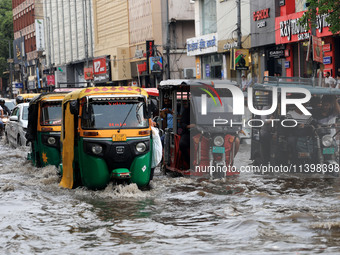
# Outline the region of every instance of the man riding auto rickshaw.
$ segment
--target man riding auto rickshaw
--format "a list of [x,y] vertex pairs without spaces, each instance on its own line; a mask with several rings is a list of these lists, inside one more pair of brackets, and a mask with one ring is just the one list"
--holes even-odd
[[43,167],[47,165],[54,165],[58,167],[61,161],[60,153],[60,138],[62,119],[62,101],[68,92],[59,93],[51,92],[49,93],[43,93],[37,96],[30,101],[28,123],[28,127],[26,135],[27,141],[31,143],[31,151],[28,158],[31,159],[33,164],[38,167]]
[[[290,165],[293,172],[304,172],[312,170],[312,168],[322,167],[330,172],[339,168],[339,146],[336,141],[336,136],[339,131],[339,126],[336,119],[339,118],[340,108],[338,101],[340,94],[340,90],[329,88],[315,87],[311,85],[302,85],[298,83],[288,83],[282,82],[278,84],[255,84],[253,87],[254,91],[253,95],[255,108],[262,110],[272,108],[273,102],[277,102],[277,109],[269,116],[261,116],[253,114],[253,119],[256,119],[264,125],[253,125],[252,130],[251,159],[254,160],[253,164],[258,166],[263,165],[270,164],[274,166],[281,165]],[[301,105],[294,104],[306,96],[302,93],[297,93],[295,88],[302,89],[310,94],[311,98]],[[282,113],[284,105],[287,107],[286,114]],[[308,110],[309,114],[303,113],[303,109]],[[283,102],[281,98],[287,98],[288,101]],[[273,93],[277,90],[277,96]],[[321,101],[323,106],[318,103]],[[293,92],[289,92],[290,88]],[[281,93],[285,93],[284,97]]]
[[[228,175],[232,175],[234,171],[233,164],[234,158],[237,152],[240,141],[238,135],[241,129],[241,124],[242,115],[233,114],[233,100],[231,91],[224,86],[227,84],[233,88],[238,89],[235,84],[228,81],[174,80],[161,81],[159,88],[160,98],[160,109],[164,109],[164,98],[168,98],[172,103],[171,109],[173,128],[165,128],[164,149],[162,168],[164,172],[170,171],[179,174],[201,176],[207,174],[214,178],[222,178]],[[222,121],[216,124],[217,120]]]
[[62,162],[60,166],[62,174],[61,187],[71,188],[81,185],[91,189],[101,189],[106,187],[110,181],[119,182],[130,182],[135,183],[141,188],[147,187],[153,176],[153,169],[151,165],[153,148],[152,144],[153,138],[151,130],[151,110],[149,96],[143,89],[136,87],[93,87],[70,93],[63,99],[62,147]]

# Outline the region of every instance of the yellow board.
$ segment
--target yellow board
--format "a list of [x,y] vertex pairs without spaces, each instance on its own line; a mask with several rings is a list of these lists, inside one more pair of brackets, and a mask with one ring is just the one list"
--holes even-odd
[[74,149],[74,117],[75,116],[70,113],[70,106],[68,102],[65,112],[64,120],[65,130],[69,130],[63,134],[61,134],[62,138],[65,134],[63,141],[62,153],[63,171],[62,179],[59,185],[65,188],[72,189],[74,180],[73,179],[73,171]]

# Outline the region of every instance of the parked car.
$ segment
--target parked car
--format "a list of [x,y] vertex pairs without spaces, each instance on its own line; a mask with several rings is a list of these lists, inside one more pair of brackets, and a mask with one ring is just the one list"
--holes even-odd
[[25,136],[27,128],[28,122],[28,109],[29,103],[21,103],[23,104],[18,104],[13,110],[6,125],[5,130],[6,141],[11,145],[15,147],[24,146],[22,145],[26,146],[27,142]]

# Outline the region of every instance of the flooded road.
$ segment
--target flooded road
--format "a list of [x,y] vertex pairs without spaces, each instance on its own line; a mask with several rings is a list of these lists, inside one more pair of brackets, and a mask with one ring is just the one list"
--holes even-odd
[[[212,181],[203,179],[175,178],[162,175],[158,170],[150,191],[139,191],[135,185],[113,187],[109,185],[104,191],[92,191],[81,188],[70,190],[63,189],[58,186],[59,180],[55,167],[35,168],[26,159],[28,148],[12,149],[0,141],[0,250],[5,254],[138,254],[146,253],[153,254],[308,254],[316,253],[331,254],[340,254],[340,179],[307,178],[303,176],[280,177],[267,175],[263,176],[250,173],[243,173],[226,181]],[[235,165],[249,165],[249,145],[242,145]]]

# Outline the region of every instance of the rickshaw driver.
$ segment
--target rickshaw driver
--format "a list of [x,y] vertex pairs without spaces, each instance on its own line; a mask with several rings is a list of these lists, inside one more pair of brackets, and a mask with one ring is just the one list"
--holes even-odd
[[[180,122],[180,128],[183,129],[179,132],[181,135],[180,141],[179,143],[179,147],[182,154],[182,157],[189,167],[190,165],[190,146],[191,138],[195,136],[197,134],[196,125],[196,124],[190,122],[190,116],[194,116],[192,112],[191,111],[190,103],[188,100],[186,104],[184,104],[184,108]],[[234,156],[235,157],[238,152],[240,145],[240,139],[238,136],[234,136],[235,149]]]
[[[333,95],[324,95],[321,100],[321,108],[317,109],[313,112],[313,116],[317,121],[318,124],[324,125],[328,125],[335,124],[336,122],[337,117],[339,117],[340,113],[340,106],[337,97]],[[336,131],[335,129],[332,129],[332,134],[334,135]]]

